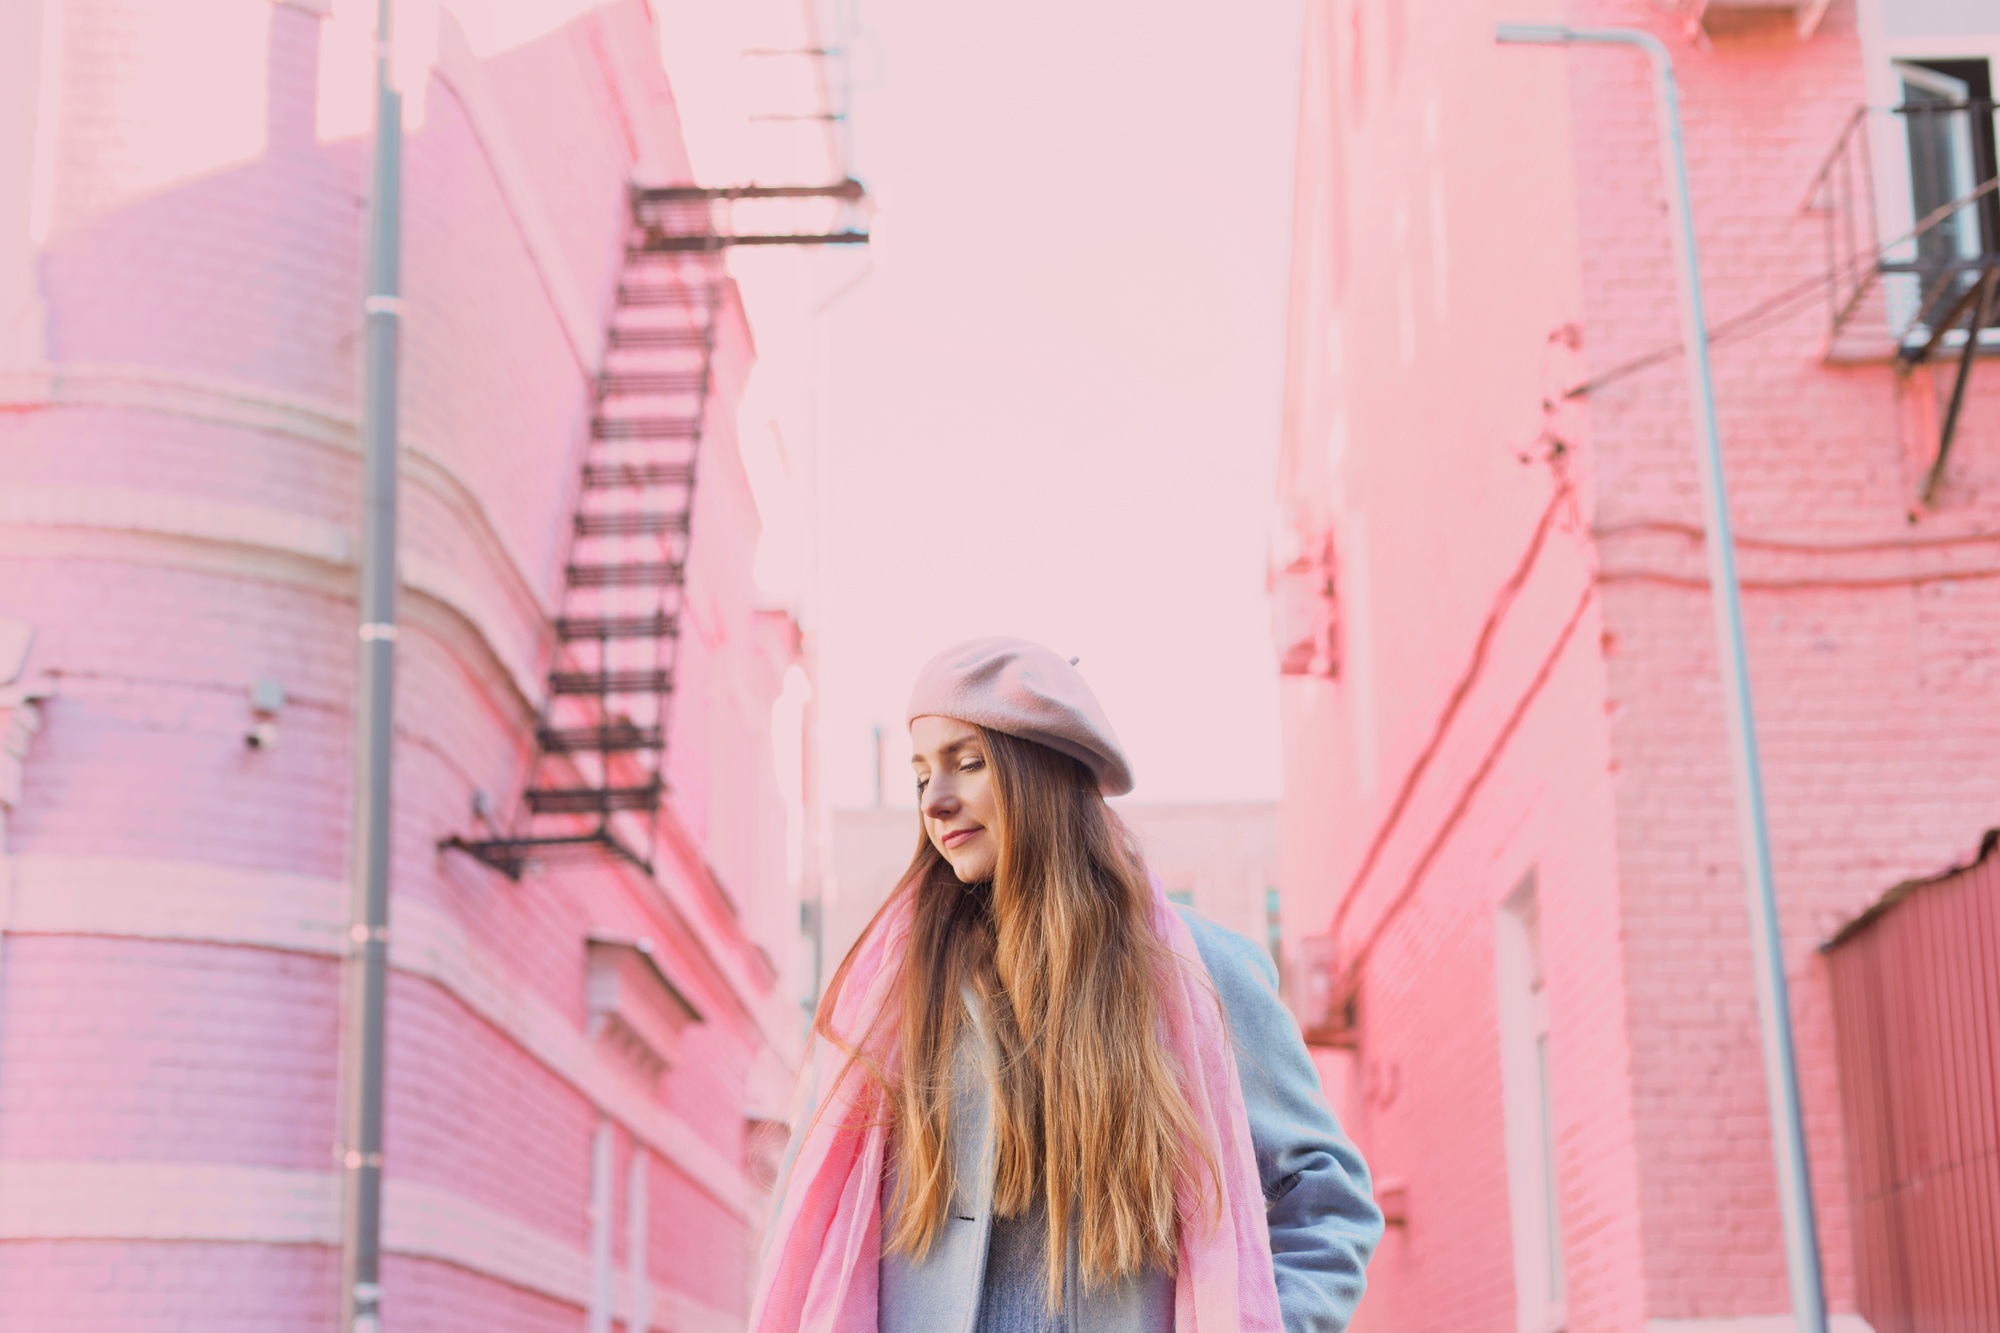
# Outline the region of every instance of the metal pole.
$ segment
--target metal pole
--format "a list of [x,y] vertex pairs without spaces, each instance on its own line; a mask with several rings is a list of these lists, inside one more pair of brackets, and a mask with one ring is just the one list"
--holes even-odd
[[342,1333],[376,1333],[379,1329],[383,1095],[395,641],[399,291],[401,102],[394,84],[390,43],[392,0],[380,0],[376,41],[376,90],[365,365],[363,532],[359,590],[356,803],[348,1006],[345,1120]]
[[1560,26],[1502,24],[1495,33],[1500,43],[1555,45],[1579,43],[1631,46],[1644,52],[1652,61],[1672,239],[1679,270],[1680,315],[1697,444],[1697,462],[1706,520],[1706,548],[1730,742],[1739,845],[1748,902],[1764,1064],[1794,1318],[1800,1333],[1826,1333],[1827,1321],[1780,932],[1741,615],[1740,594],[1720,448],[1705,315],[1688,188],[1678,96],[1669,52],[1654,35],[1637,29],[1573,29]]

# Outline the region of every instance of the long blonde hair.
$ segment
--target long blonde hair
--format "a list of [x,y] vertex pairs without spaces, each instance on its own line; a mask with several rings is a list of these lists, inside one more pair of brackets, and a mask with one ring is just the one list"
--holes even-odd
[[885,1248],[921,1259],[944,1227],[955,1185],[951,1151],[956,1054],[969,1017],[958,995],[967,988],[980,1000],[993,1055],[993,1122],[998,1152],[992,1206],[999,1217],[1021,1216],[1041,1201],[1047,1218],[1046,1278],[1049,1307],[1060,1301],[1069,1236],[1075,1232],[1081,1278],[1092,1286],[1153,1268],[1173,1272],[1182,1218],[1177,1201],[1219,1197],[1218,1146],[1208,1143],[1182,1084],[1183,1073],[1160,1041],[1160,995],[1177,958],[1150,925],[1152,890],[1135,845],[1082,764],[1040,744],[980,728],[995,783],[1000,851],[992,883],[965,885],[925,837],[871,932],[906,894],[913,898],[907,947],[879,1021],[898,1024],[894,1069],[859,1054],[870,1042],[835,1034],[830,1018],[854,954],[836,971],[819,1006],[815,1032],[847,1049],[882,1089],[897,1173],[894,1221]]

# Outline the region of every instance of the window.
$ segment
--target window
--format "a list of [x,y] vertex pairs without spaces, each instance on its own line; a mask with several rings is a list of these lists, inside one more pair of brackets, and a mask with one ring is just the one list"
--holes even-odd
[[[2000,7],[1983,0],[1857,0],[1856,20],[1863,47],[1868,106],[1867,163],[1859,181],[1872,181],[1876,194],[1876,237],[1886,243],[1905,236],[1929,214],[1966,196],[1995,174],[1994,70],[2000,66]],[[1973,258],[2000,250],[2000,199],[1990,197],[1955,211],[1914,243],[1891,243],[1882,283],[1890,329],[1908,346],[1925,344],[1979,276]],[[1963,345],[1965,312],[1961,309],[1940,349]],[[1996,329],[1987,329],[1981,342],[1996,346]]]
[[1566,1290],[1562,1256],[1552,1092],[1550,1026],[1544,984],[1537,885],[1532,874],[1516,888],[1499,910],[1496,935],[1496,966],[1504,1122],[1515,1267],[1518,1326],[1522,1333],[1557,1333],[1566,1323]]
[[[1994,124],[1990,64],[1986,59],[1895,60],[1906,161],[1912,221],[1916,224],[1968,197],[1981,183],[1995,176]],[[2000,248],[2000,201],[1990,198],[1954,210],[1916,240],[1915,285],[1902,299],[1921,303],[1919,322],[1928,331],[1949,317],[1963,291],[1977,280],[1977,257]]]

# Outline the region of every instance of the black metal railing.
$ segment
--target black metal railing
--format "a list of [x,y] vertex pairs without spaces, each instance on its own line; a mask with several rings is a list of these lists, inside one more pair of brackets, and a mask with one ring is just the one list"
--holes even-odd
[[1837,337],[1854,316],[1877,281],[1880,246],[1872,154],[1868,142],[1870,114],[1866,107],[1855,110],[1811,183],[1805,209],[1822,217],[1826,296],[1832,337]]
[[[1994,100],[1910,101],[1885,111],[1865,108],[1855,111],[1812,181],[1806,207],[1821,216],[1830,346],[1857,332],[1864,341],[1890,339],[1908,361],[1922,361],[1961,336],[1975,342],[1997,319],[1979,293],[2000,265],[2000,186],[1996,181]],[[1878,217],[1908,218],[1896,234],[1884,242]],[[1887,163],[1876,160],[1885,151],[1894,156]]]
[[[1959,357],[1940,424],[1937,448],[1921,486],[1921,501],[1933,505],[1941,492],[1974,361],[1985,350],[2000,349],[2000,165],[1996,159],[1995,102],[1985,97],[1962,100],[1921,96],[1913,96],[1888,112],[1859,111],[1851,118],[1812,184],[1807,207],[1823,216],[1830,354],[1836,354],[1846,339],[1877,347],[1888,341],[1905,365],[1923,365],[1955,343]],[[1908,226],[1886,243],[1879,238],[1878,211],[1901,212],[1907,208]],[[1894,173],[1878,170],[1875,153],[1886,147],[1897,154]]]
[[713,251],[739,246],[852,245],[868,243],[865,209],[867,193],[857,180],[847,178],[821,185],[705,187],[691,185],[634,189],[634,212],[645,233],[644,248],[653,253],[683,253]]

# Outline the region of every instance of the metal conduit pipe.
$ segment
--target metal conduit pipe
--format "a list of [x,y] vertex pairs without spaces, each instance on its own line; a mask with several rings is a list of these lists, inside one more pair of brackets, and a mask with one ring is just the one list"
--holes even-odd
[[401,97],[394,84],[391,43],[392,0],[380,0],[375,49],[376,75],[368,293],[363,306],[366,331],[363,438],[364,486],[359,595],[359,683],[356,704],[356,814],[352,865],[352,908],[344,1038],[344,1114],[341,1333],[379,1333],[384,1053],[388,931],[391,775],[396,628],[397,398],[400,312]]
[[1680,320],[1697,444],[1697,463],[1706,522],[1706,549],[1729,735],[1741,861],[1748,902],[1766,1084],[1778,1179],[1792,1311],[1799,1333],[1826,1333],[1827,1321],[1819,1245],[1812,1201],[1794,1045],[1741,614],[1740,592],[1719,441],[1706,319],[1691,212],[1679,102],[1670,54],[1656,36],[1639,29],[1503,24],[1495,29],[1498,43],[1537,45],[1600,44],[1636,48],[1651,60],[1673,247],[1679,271]]

